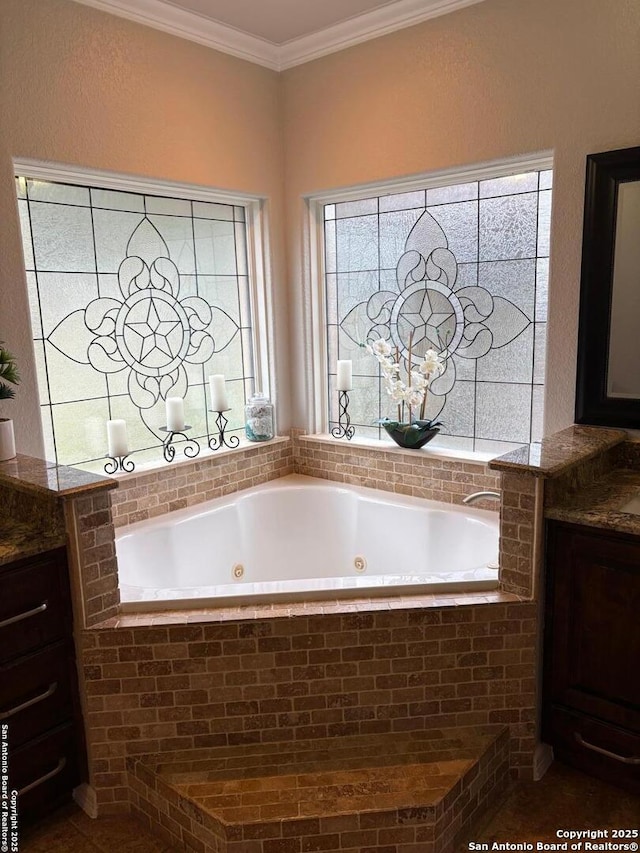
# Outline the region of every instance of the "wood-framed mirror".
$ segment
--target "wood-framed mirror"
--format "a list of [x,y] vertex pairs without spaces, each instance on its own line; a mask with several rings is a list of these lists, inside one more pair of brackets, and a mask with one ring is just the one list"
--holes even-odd
[[590,155],[587,159],[578,346],[576,405],[576,423],[640,428],[640,146]]

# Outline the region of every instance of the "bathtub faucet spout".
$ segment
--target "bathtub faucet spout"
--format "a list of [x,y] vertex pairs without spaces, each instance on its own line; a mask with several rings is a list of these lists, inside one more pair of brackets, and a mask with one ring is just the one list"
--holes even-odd
[[492,491],[480,491],[471,494],[465,497],[462,502],[465,504],[472,504],[480,500],[486,499],[500,501],[501,497],[500,493]]

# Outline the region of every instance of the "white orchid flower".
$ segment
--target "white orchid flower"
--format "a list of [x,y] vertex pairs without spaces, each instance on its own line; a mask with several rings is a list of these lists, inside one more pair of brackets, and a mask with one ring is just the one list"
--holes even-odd
[[392,353],[392,348],[388,341],[381,338],[375,341],[374,341],[371,347],[372,352],[376,357],[380,358],[381,356],[386,358]]
[[444,361],[440,355],[433,349],[429,349],[425,354],[422,362],[419,367],[420,372],[429,378],[433,373],[441,374],[444,362]]

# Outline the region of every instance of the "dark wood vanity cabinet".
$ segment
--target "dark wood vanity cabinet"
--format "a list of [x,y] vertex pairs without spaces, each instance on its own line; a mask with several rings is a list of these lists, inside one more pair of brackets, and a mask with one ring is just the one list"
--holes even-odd
[[70,798],[72,790],[80,781],[82,769],[86,764],[78,696],[76,664],[72,634],[72,620],[66,551],[62,548],[0,567],[0,723],[2,737],[8,742],[9,790],[17,790],[20,824],[38,818]]
[[640,792],[640,537],[553,521],[547,522],[547,558],[543,706],[543,739],[553,746],[556,757],[592,774]]

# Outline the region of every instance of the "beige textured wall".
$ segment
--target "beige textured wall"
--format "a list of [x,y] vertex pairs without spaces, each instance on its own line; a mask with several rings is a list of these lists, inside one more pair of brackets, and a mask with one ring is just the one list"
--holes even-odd
[[[639,143],[640,133],[640,2],[631,0],[490,0],[292,69],[282,75],[67,0],[1,0],[0,17],[0,330],[19,355],[25,384],[10,411],[17,421],[19,450],[36,454],[41,448],[23,269],[11,175],[11,156],[26,157],[265,194],[270,198],[273,247],[280,428],[306,425],[304,370],[296,366],[289,389],[289,365],[304,365],[303,326],[301,196],[306,193],[550,149],[555,151],[555,189],[552,225],[547,432],[573,422],[573,413],[585,154]],[[286,233],[288,266],[284,276],[283,246]],[[281,227],[286,202],[286,231]]]
[[283,291],[282,178],[282,131],[279,97],[280,79],[275,72],[67,0],[1,0],[0,11],[0,333],[18,354],[24,381],[18,400],[6,411],[16,419],[18,450],[41,455],[40,435],[23,268],[12,181],[11,157],[24,157],[260,194],[269,197],[274,268],[279,374],[278,388],[280,427],[288,426],[287,324],[286,299]]
[[[484,2],[289,70],[283,76],[288,251],[294,363],[303,358],[301,265],[304,255],[300,226],[302,194],[551,149],[555,150],[555,187],[552,229],[546,428],[548,433],[573,422],[576,338],[577,331],[585,160],[587,153],[640,143],[640,3],[636,0],[486,0]],[[299,426],[305,423],[303,376],[296,372],[294,422]]]

